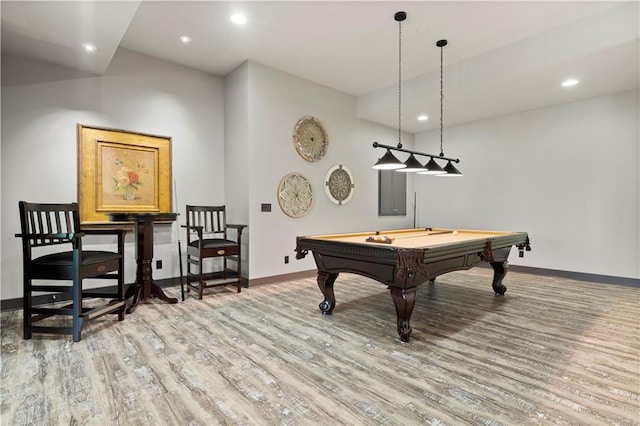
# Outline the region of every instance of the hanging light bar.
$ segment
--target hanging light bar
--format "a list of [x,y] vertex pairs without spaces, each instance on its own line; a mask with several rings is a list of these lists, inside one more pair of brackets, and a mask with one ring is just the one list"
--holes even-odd
[[[430,159],[426,166],[421,166],[420,171],[414,170],[421,174],[444,174],[448,173],[446,168],[448,166],[452,167],[458,174],[462,175],[453,165],[452,163],[458,163],[461,161],[456,158],[446,157],[442,155],[426,153],[418,151],[406,149],[401,147],[396,147],[379,143],[375,141],[372,146],[375,148],[382,148],[388,150],[385,154],[372,168],[385,169],[384,167],[377,167],[383,160],[388,155],[392,157],[400,164],[406,167],[412,157],[419,156],[430,157]],[[392,150],[400,152],[409,153],[410,155],[409,159],[404,164],[391,153]],[[445,168],[441,168],[435,160],[435,159],[448,161],[447,165]],[[404,169],[399,169],[395,171],[404,171]],[[416,160],[417,165],[421,163]],[[392,169],[391,167],[387,167],[386,169]],[[441,171],[437,171],[439,167]],[[433,173],[429,171],[433,169]]]

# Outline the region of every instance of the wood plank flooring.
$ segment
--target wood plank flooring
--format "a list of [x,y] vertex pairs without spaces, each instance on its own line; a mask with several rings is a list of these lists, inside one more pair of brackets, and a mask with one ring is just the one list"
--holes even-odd
[[[155,301],[142,305],[122,323],[105,316],[84,329],[82,342],[73,344],[69,336],[35,335],[31,341],[22,340],[21,311],[1,313],[0,418],[1,425],[418,425],[548,425],[640,425],[640,289],[509,272],[505,280],[508,290],[504,297],[493,296],[490,269],[479,268],[440,276],[435,284],[421,286],[411,320],[413,331],[411,342],[402,343],[397,336],[393,302],[385,286],[360,276],[341,273],[335,285],[337,305],[332,316],[322,316],[317,306],[323,299],[314,279],[304,279],[250,288],[237,295],[234,289],[215,289],[201,301],[191,297],[175,306]],[[169,295],[179,297],[179,287],[165,289]]]

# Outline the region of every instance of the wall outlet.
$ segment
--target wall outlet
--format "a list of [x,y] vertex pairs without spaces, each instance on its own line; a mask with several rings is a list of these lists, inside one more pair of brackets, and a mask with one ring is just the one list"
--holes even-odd
[[284,256],[284,263],[287,264],[289,263],[289,256]]
[[162,269],[163,265],[162,267],[162,260],[156,260],[156,269]]

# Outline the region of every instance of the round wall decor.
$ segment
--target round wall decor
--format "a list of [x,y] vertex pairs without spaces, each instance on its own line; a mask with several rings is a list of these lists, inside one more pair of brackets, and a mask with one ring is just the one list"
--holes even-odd
[[299,155],[304,159],[311,162],[318,161],[326,154],[329,144],[327,133],[322,123],[317,118],[310,116],[305,116],[298,121],[294,129],[293,136],[293,143]]
[[334,203],[340,205],[346,204],[351,198],[353,194],[354,185],[352,173],[347,168],[340,164],[331,167],[328,171],[325,177],[325,192],[329,199]]
[[278,191],[278,202],[283,212],[289,216],[295,218],[302,217],[308,213],[313,203],[313,191],[309,181],[303,174],[292,172],[283,177],[279,184]]

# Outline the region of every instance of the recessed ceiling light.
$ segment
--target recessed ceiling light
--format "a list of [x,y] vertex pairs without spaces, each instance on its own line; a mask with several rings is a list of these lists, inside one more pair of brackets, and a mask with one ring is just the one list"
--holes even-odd
[[244,14],[238,13],[231,15],[231,21],[239,25],[245,24],[247,21],[247,19]]
[[93,52],[97,51],[97,47],[95,45],[88,43],[83,43],[82,46],[86,52]]
[[419,116],[418,115],[417,120],[421,121],[425,121],[428,120],[429,117],[426,115],[423,114]]
[[190,43],[192,39],[189,36],[185,35],[181,35],[180,37],[180,41],[183,43]]
[[574,79],[568,79],[563,82],[562,81],[562,86],[565,87],[569,87],[577,85],[579,82],[578,80]]

